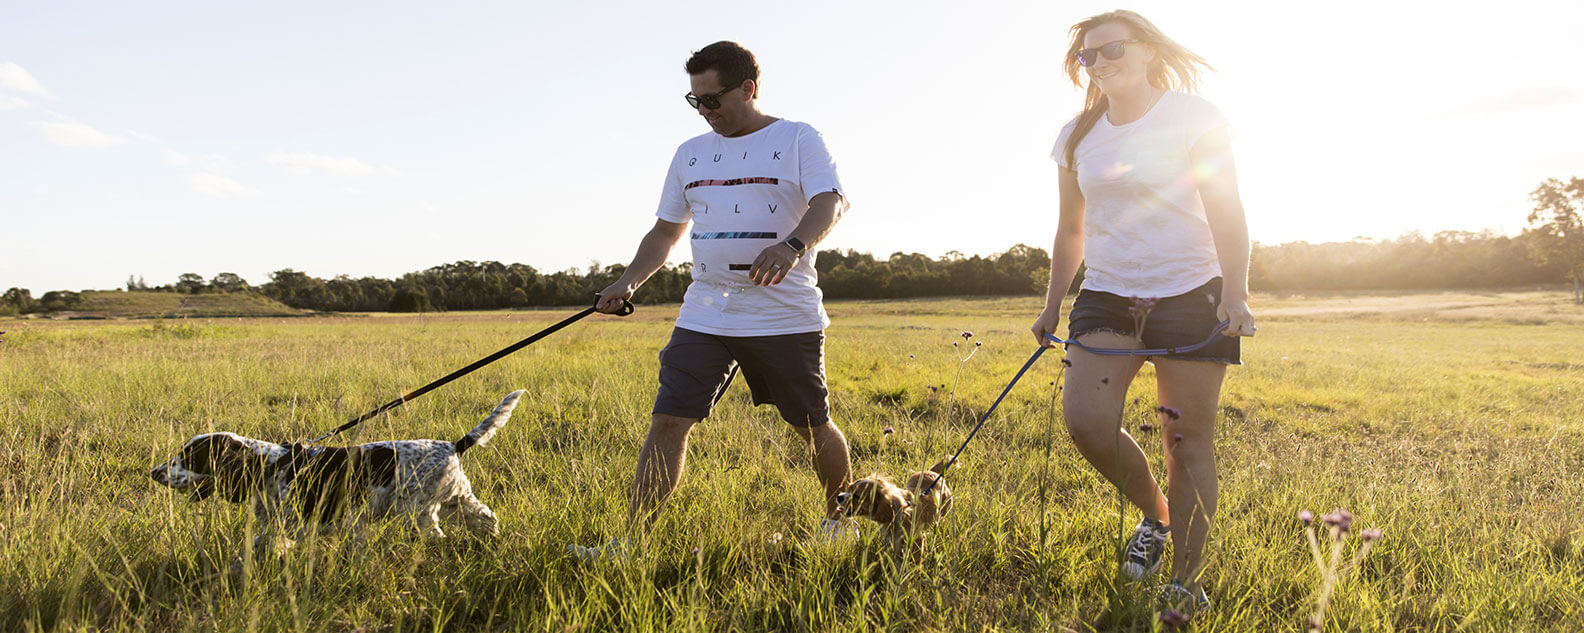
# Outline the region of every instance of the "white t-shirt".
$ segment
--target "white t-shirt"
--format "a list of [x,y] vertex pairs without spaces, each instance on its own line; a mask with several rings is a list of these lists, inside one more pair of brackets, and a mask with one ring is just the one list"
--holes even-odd
[[[1142,118],[1124,125],[1112,125],[1103,115],[1075,150],[1078,183],[1086,201],[1084,241],[1086,272],[1083,288],[1126,296],[1167,297],[1183,294],[1222,274],[1202,201],[1191,170],[1190,148],[1207,133],[1229,125],[1218,109],[1201,97],[1168,90]],[[1076,124],[1076,117],[1062,129],[1052,153],[1053,160],[1067,168],[1066,145]]]
[[669,222],[691,223],[692,275],[676,325],[683,328],[723,336],[766,336],[820,331],[830,324],[822,304],[813,251],[800,258],[780,285],[755,287],[749,278],[750,267],[762,250],[785,240],[807,212],[809,200],[823,192],[842,192],[834,163],[819,133],[806,123],[778,120],[751,134],[729,138],[712,131],[686,141],[677,149],[666,179],[657,216]]

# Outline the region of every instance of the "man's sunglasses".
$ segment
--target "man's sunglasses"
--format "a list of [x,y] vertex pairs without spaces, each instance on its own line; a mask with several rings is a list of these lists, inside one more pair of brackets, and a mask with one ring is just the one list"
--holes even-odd
[[1081,49],[1076,54],[1076,58],[1079,64],[1084,67],[1090,66],[1098,60],[1098,56],[1102,55],[1109,60],[1117,60],[1124,56],[1125,52],[1124,44],[1142,43],[1142,40],[1130,39],[1108,42],[1100,47]]
[[741,86],[741,81],[737,84],[723,89],[718,92],[701,95],[695,95],[690,92],[684,95],[684,99],[692,108],[697,109],[701,106],[712,110],[717,109],[721,106],[720,97]]

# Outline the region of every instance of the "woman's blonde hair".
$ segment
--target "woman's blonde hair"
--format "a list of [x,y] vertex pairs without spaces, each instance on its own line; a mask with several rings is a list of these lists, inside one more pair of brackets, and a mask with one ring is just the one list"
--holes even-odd
[[[1148,44],[1156,54],[1147,70],[1147,80],[1154,87],[1192,93],[1197,91],[1201,70],[1214,70],[1205,59],[1169,38],[1152,23],[1136,12],[1125,10],[1117,10],[1089,17],[1070,28],[1071,41],[1062,67],[1075,86],[1082,87],[1085,74],[1077,59],[1087,33],[1103,24],[1119,23],[1128,27],[1133,38]],[[1068,140],[1064,151],[1069,168],[1076,170],[1075,153],[1077,145],[1092,129],[1109,107],[1108,101],[1094,81],[1090,80],[1086,91],[1084,107]]]

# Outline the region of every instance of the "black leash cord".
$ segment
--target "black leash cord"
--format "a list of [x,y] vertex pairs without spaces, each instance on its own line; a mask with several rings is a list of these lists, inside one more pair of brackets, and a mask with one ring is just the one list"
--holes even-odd
[[[446,376],[430,383],[347,422],[322,436],[307,443],[316,444],[353,427],[360,423],[414,399],[521,349],[595,312],[596,308],[591,306],[574,315],[563,320]],[[624,299],[622,310],[615,314],[620,317],[633,314],[634,306]]]

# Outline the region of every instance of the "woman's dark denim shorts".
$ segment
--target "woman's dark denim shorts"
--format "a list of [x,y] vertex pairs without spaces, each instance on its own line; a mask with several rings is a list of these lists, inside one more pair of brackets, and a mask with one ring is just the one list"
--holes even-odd
[[[1144,320],[1142,348],[1161,348],[1184,347],[1204,341],[1220,323],[1217,314],[1222,292],[1222,279],[1218,277],[1182,295],[1157,299]],[[1136,304],[1134,298],[1085,289],[1080,292],[1069,315],[1069,338],[1074,340],[1091,332],[1111,332],[1133,337],[1137,328],[1135,318],[1128,310]],[[1158,357],[1176,360],[1196,360],[1218,362],[1233,365],[1241,365],[1239,337],[1219,337],[1215,342],[1192,352],[1166,354]]]

